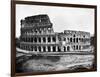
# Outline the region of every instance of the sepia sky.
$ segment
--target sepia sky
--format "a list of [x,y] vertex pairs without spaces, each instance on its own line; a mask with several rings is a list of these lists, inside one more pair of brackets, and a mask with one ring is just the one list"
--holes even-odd
[[55,32],[63,32],[65,30],[72,30],[83,31],[90,32],[93,36],[94,32],[94,9],[82,8],[65,7],[47,6],[33,5],[29,5],[17,4],[16,7],[16,37],[19,37],[20,35],[20,20],[26,18],[24,17],[30,16],[42,14],[47,14],[49,16],[50,20],[53,24],[53,28]]

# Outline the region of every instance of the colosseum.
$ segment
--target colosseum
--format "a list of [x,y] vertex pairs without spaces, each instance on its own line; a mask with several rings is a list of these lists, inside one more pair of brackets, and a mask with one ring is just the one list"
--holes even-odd
[[44,14],[40,14],[42,15],[38,15],[26,17],[26,18],[21,20],[21,34],[19,38],[20,39],[20,43],[18,45],[19,48],[23,50],[26,50],[26,52],[33,53],[35,52],[40,53],[60,53],[64,52],[62,53],[71,52],[89,52],[91,51],[90,44],[90,34],[91,33],[82,31],[68,30],[64,30],[64,32],[59,32],[61,33],[55,32],[54,32],[53,28],[53,24],[50,20],[48,15]]

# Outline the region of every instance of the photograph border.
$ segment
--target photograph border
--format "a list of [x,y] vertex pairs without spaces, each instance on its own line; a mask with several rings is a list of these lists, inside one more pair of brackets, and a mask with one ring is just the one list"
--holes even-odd
[[[51,74],[67,73],[74,73],[78,72],[76,73],[84,72],[88,72],[97,71],[97,6],[95,5],[90,5],[76,4],[58,3],[43,2],[29,1],[19,1],[11,0],[11,75],[12,77],[15,76],[21,76],[36,75]],[[95,61],[94,59],[95,63],[94,61],[95,64],[93,69],[89,70],[74,71],[70,72],[66,71],[68,72],[64,71],[60,71],[48,72],[37,73],[39,72],[35,73],[30,72],[32,73],[16,73],[16,41],[15,37],[16,31],[15,33],[16,29],[16,4],[21,4],[25,5],[23,4],[30,5],[36,5],[51,6],[63,7],[67,7],[82,8],[87,8],[94,9],[94,27],[95,25],[94,29],[95,27],[94,31],[95,29],[94,33],[95,31],[94,35],[95,39],[94,38],[95,44],[94,42],[95,50],[94,48],[95,52],[94,54],[95,56]]]

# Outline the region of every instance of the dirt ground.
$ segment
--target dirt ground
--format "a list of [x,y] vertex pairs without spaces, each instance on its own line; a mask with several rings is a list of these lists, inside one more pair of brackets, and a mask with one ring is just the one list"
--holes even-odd
[[[76,55],[72,54],[74,55],[70,55],[66,54],[68,55],[58,56],[38,56],[40,55],[36,56],[37,55],[29,56],[23,55],[23,57],[21,57],[17,60],[19,60],[19,63],[18,62],[17,67],[18,68],[20,68],[21,71],[19,72],[39,72],[53,71],[68,70],[66,71],[71,70],[75,70],[77,68],[82,68],[91,69],[93,65],[94,55],[90,54],[92,55],[78,55],[74,54]],[[18,65],[19,64],[22,66],[18,66]],[[17,68],[17,73],[18,71],[19,73],[18,69]],[[22,58],[24,59],[21,59]]]

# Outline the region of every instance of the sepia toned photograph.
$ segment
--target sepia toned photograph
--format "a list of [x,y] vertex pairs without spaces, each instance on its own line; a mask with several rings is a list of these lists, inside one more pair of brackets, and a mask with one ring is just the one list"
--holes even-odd
[[42,73],[54,73],[58,72],[59,73],[63,71],[64,72],[68,73],[75,72],[79,72],[96,71],[96,51],[97,53],[96,46],[96,16],[96,9],[95,11],[96,6],[88,5],[83,5],[65,4],[64,5],[59,3],[60,4],[49,3],[45,3],[39,2],[41,3],[35,2],[33,2],[29,4],[23,2],[21,3],[16,2],[15,7],[15,33],[15,38],[14,36],[15,42],[15,51],[12,52],[15,52],[15,72],[19,74],[24,73],[26,74],[31,73],[35,74]]

